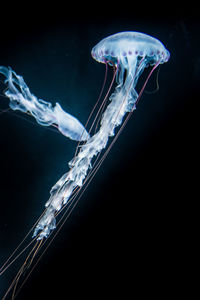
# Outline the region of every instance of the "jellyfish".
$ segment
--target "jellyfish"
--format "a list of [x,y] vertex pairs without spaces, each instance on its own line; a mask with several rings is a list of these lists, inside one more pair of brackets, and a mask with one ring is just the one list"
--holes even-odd
[[[39,218],[33,230],[32,237],[32,241],[29,245],[34,245],[30,251],[21,269],[11,285],[7,293],[13,288],[15,290],[20,277],[27,265],[30,265],[39,251],[53,233],[58,225],[62,224],[71,211],[78,201],[93,178],[136,108],[146,85],[153,71],[160,65],[168,61],[170,56],[169,52],[159,40],[146,34],[138,32],[127,31],[115,34],[103,39],[92,49],[91,54],[96,61],[106,65],[106,71],[108,65],[113,66],[113,77],[105,97],[97,113],[99,118],[95,116],[94,121],[91,127],[97,122],[99,123],[98,130],[91,134],[92,127],[88,130],[76,119],[62,110],[58,103],[54,109],[49,103],[39,100],[31,94],[22,77],[17,75],[13,70],[4,67],[0,67],[0,71],[6,78],[5,83],[9,86],[5,94],[10,100],[10,108],[19,110],[31,113],[41,125],[46,125],[57,124],[59,130],[66,136],[79,141],[75,154],[72,160],[68,163],[69,169],[58,181],[52,188],[50,192],[50,197],[45,206],[44,212]],[[144,69],[151,66],[152,68],[139,93],[137,93],[136,88],[138,80]],[[58,224],[55,224],[60,212],[67,209]],[[1,269],[1,273],[12,263],[9,259]],[[109,96],[110,90],[115,80],[116,86],[114,92]],[[109,140],[112,136],[113,138],[106,151],[105,149]],[[60,124],[58,116],[60,112],[62,122]],[[109,102],[106,108],[106,101],[109,97]],[[84,142],[80,146],[80,140]],[[116,129],[121,125],[120,129]]]

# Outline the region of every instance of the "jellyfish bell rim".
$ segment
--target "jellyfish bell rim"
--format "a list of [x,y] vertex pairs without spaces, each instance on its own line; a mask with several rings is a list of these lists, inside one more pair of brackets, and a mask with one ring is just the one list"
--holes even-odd
[[166,53],[164,54],[166,54],[164,60],[164,62],[168,62],[170,58],[171,55],[169,51],[166,49]]

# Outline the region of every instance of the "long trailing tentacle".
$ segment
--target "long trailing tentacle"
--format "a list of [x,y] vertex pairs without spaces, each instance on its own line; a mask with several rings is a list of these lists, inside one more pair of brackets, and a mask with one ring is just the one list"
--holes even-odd
[[41,241],[36,241],[29,253],[26,257],[24,262],[20,268],[16,275],[12,281],[8,289],[4,295],[2,299],[3,300],[5,300],[7,296],[13,288],[12,295],[12,300],[15,298],[15,292],[16,294],[18,284],[20,279],[22,275],[31,265],[42,244],[43,240],[39,240]]

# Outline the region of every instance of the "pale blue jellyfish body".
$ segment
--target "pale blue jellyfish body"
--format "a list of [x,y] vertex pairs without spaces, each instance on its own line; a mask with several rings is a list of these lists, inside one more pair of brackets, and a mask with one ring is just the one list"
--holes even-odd
[[93,48],[91,53],[93,58],[99,62],[114,65],[117,85],[114,92],[110,97],[110,102],[102,115],[99,130],[91,137],[83,126],[77,119],[63,111],[58,103],[53,109],[51,104],[42,100],[38,100],[35,96],[31,94],[23,79],[10,69],[4,67],[0,67],[0,73],[4,74],[6,78],[5,82],[8,88],[5,94],[10,100],[10,107],[13,109],[18,109],[22,111],[31,113],[41,125],[47,125],[56,124],[59,130],[66,136],[76,140],[86,140],[85,144],[81,147],[78,153],[69,164],[70,170],[65,174],[61,178],[52,188],[50,197],[46,204],[46,209],[35,228],[33,236],[40,240],[47,237],[52,230],[56,227],[56,216],[61,209],[68,201],[76,189],[82,187],[89,171],[92,167],[92,159],[106,147],[109,137],[114,135],[115,128],[121,124],[126,113],[131,112],[135,109],[139,98],[135,88],[138,79],[144,69],[150,65],[156,67],[160,64],[167,62],[170,56],[168,52],[160,41],[152,37],[142,33],[134,32],[122,32],[110,36],[104,39]]

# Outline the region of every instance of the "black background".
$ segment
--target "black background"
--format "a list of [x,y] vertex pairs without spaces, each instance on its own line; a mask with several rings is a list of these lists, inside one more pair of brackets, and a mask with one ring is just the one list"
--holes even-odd
[[[197,163],[195,155],[198,138],[196,131],[198,115],[197,105],[199,96],[198,84],[200,77],[199,33],[200,23],[195,13],[195,7],[173,7],[168,3],[145,5],[139,3],[130,11],[128,4],[96,3],[88,7],[77,4],[63,6],[49,4],[44,7],[36,4],[4,8],[0,22],[1,30],[0,65],[11,66],[16,73],[23,76],[32,93],[46,101],[59,102],[65,110],[74,115],[84,124],[100,92],[104,76],[105,67],[92,60],[90,53],[93,46],[103,38],[116,32],[130,30],[143,32],[158,38],[172,54],[168,63],[161,66],[158,79],[160,88],[157,93],[144,93],[137,109],[97,174],[64,226],[37,266],[20,293],[17,299],[72,299],[80,297],[98,298],[99,296],[113,299],[117,296],[125,299],[134,298],[139,299],[145,294],[161,298],[172,293],[179,295],[179,291],[187,291],[183,283],[186,270],[190,265],[187,252],[192,246],[192,237],[195,225],[195,214],[197,197],[194,193]],[[48,198],[50,188],[68,169],[67,163],[73,156],[76,143],[42,127],[30,123],[31,119],[21,114],[0,113],[1,187],[0,238],[1,264],[18,244],[42,212],[44,205]],[[5,292],[22,261],[19,260],[0,277],[0,296]],[[156,73],[145,90],[152,91],[156,88]],[[8,106],[7,99],[0,97],[0,108],[5,110]],[[5,86],[1,82],[1,96]]]

